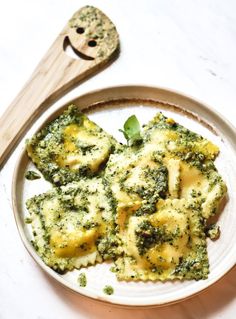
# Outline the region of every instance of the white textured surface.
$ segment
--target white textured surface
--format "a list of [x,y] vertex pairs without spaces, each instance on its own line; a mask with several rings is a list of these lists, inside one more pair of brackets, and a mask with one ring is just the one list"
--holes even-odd
[[[9,0],[1,4],[0,19],[0,87],[1,97],[0,114],[4,110],[18,92],[61,28],[74,11],[86,4],[93,4],[108,14],[116,25],[121,38],[122,51],[118,60],[107,69],[81,85],[61,100],[60,104],[70,98],[90,90],[112,85],[129,83],[136,84],[143,83],[151,85],[164,86],[179,90],[206,102],[223,114],[236,126],[236,110],[234,106],[236,95],[235,89],[236,59],[236,4],[234,0],[220,1],[201,0],[163,1],[159,0],[139,1],[123,1],[115,0],[111,2],[97,1],[52,1]],[[1,211],[0,236],[2,245],[0,281],[0,318],[71,318],[148,318],[234,318],[236,307],[236,269],[232,270],[224,279],[200,295],[175,305],[160,309],[138,310],[119,309],[97,303],[76,295],[66,290],[43,274],[24,248],[18,235],[9,200],[10,196],[12,172],[19,151],[19,147],[1,172]]]

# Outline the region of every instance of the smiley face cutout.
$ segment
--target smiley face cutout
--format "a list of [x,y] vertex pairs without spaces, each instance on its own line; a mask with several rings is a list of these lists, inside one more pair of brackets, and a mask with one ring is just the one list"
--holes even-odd
[[94,60],[96,63],[100,61],[105,60],[118,50],[119,46],[119,38],[118,34],[114,25],[108,17],[98,9],[94,7],[90,6],[85,6],[75,13],[69,22],[69,26],[66,30],[64,41],[63,45],[64,49],[69,45],[76,54],[76,55],[85,60]]

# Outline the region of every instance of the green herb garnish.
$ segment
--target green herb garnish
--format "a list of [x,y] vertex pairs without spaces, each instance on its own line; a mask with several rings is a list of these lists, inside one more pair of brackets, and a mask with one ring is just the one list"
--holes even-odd
[[134,115],[133,115],[129,117],[124,124],[123,129],[119,129],[120,132],[122,132],[127,141],[128,146],[140,144],[142,141],[141,134],[141,130],[139,122],[136,116]]
[[112,286],[108,285],[106,285],[103,290],[104,293],[108,295],[112,295],[114,292],[114,290]]
[[41,177],[37,172],[29,170],[29,171],[26,172],[25,177],[25,178],[29,180],[33,180],[40,179]]
[[80,273],[79,277],[78,278],[78,282],[81,288],[82,287],[86,287],[87,283],[87,281],[86,274],[84,273]]

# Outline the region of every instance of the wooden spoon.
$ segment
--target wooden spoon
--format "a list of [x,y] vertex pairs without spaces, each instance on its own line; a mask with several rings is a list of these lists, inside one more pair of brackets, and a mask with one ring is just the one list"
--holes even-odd
[[[89,6],[85,6],[75,13],[50,48],[33,73],[31,77],[22,90],[8,108],[0,119],[0,166],[3,165],[8,156],[20,138],[31,125],[36,118],[54,101],[80,81],[95,73],[114,59],[119,50],[119,37],[115,27],[108,17],[95,7]],[[68,45],[80,59],[74,59],[67,55],[65,51]]]

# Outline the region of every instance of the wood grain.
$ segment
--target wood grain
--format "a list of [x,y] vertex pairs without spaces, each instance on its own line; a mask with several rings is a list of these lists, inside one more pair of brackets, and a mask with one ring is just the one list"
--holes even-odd
[[[54,101],[79,82],[96,73],[116,57],[119,50],[119,38],[114,24],[98,9],[87,5],[74,14],[57,38],[34,71],[32,75],[21,91],[8,108],[0,119],[0,166],[2,166],[18,141],[39,115]],[[66,54],[65,48],[69,44],[75,52],[82,58],[74,59]]]

